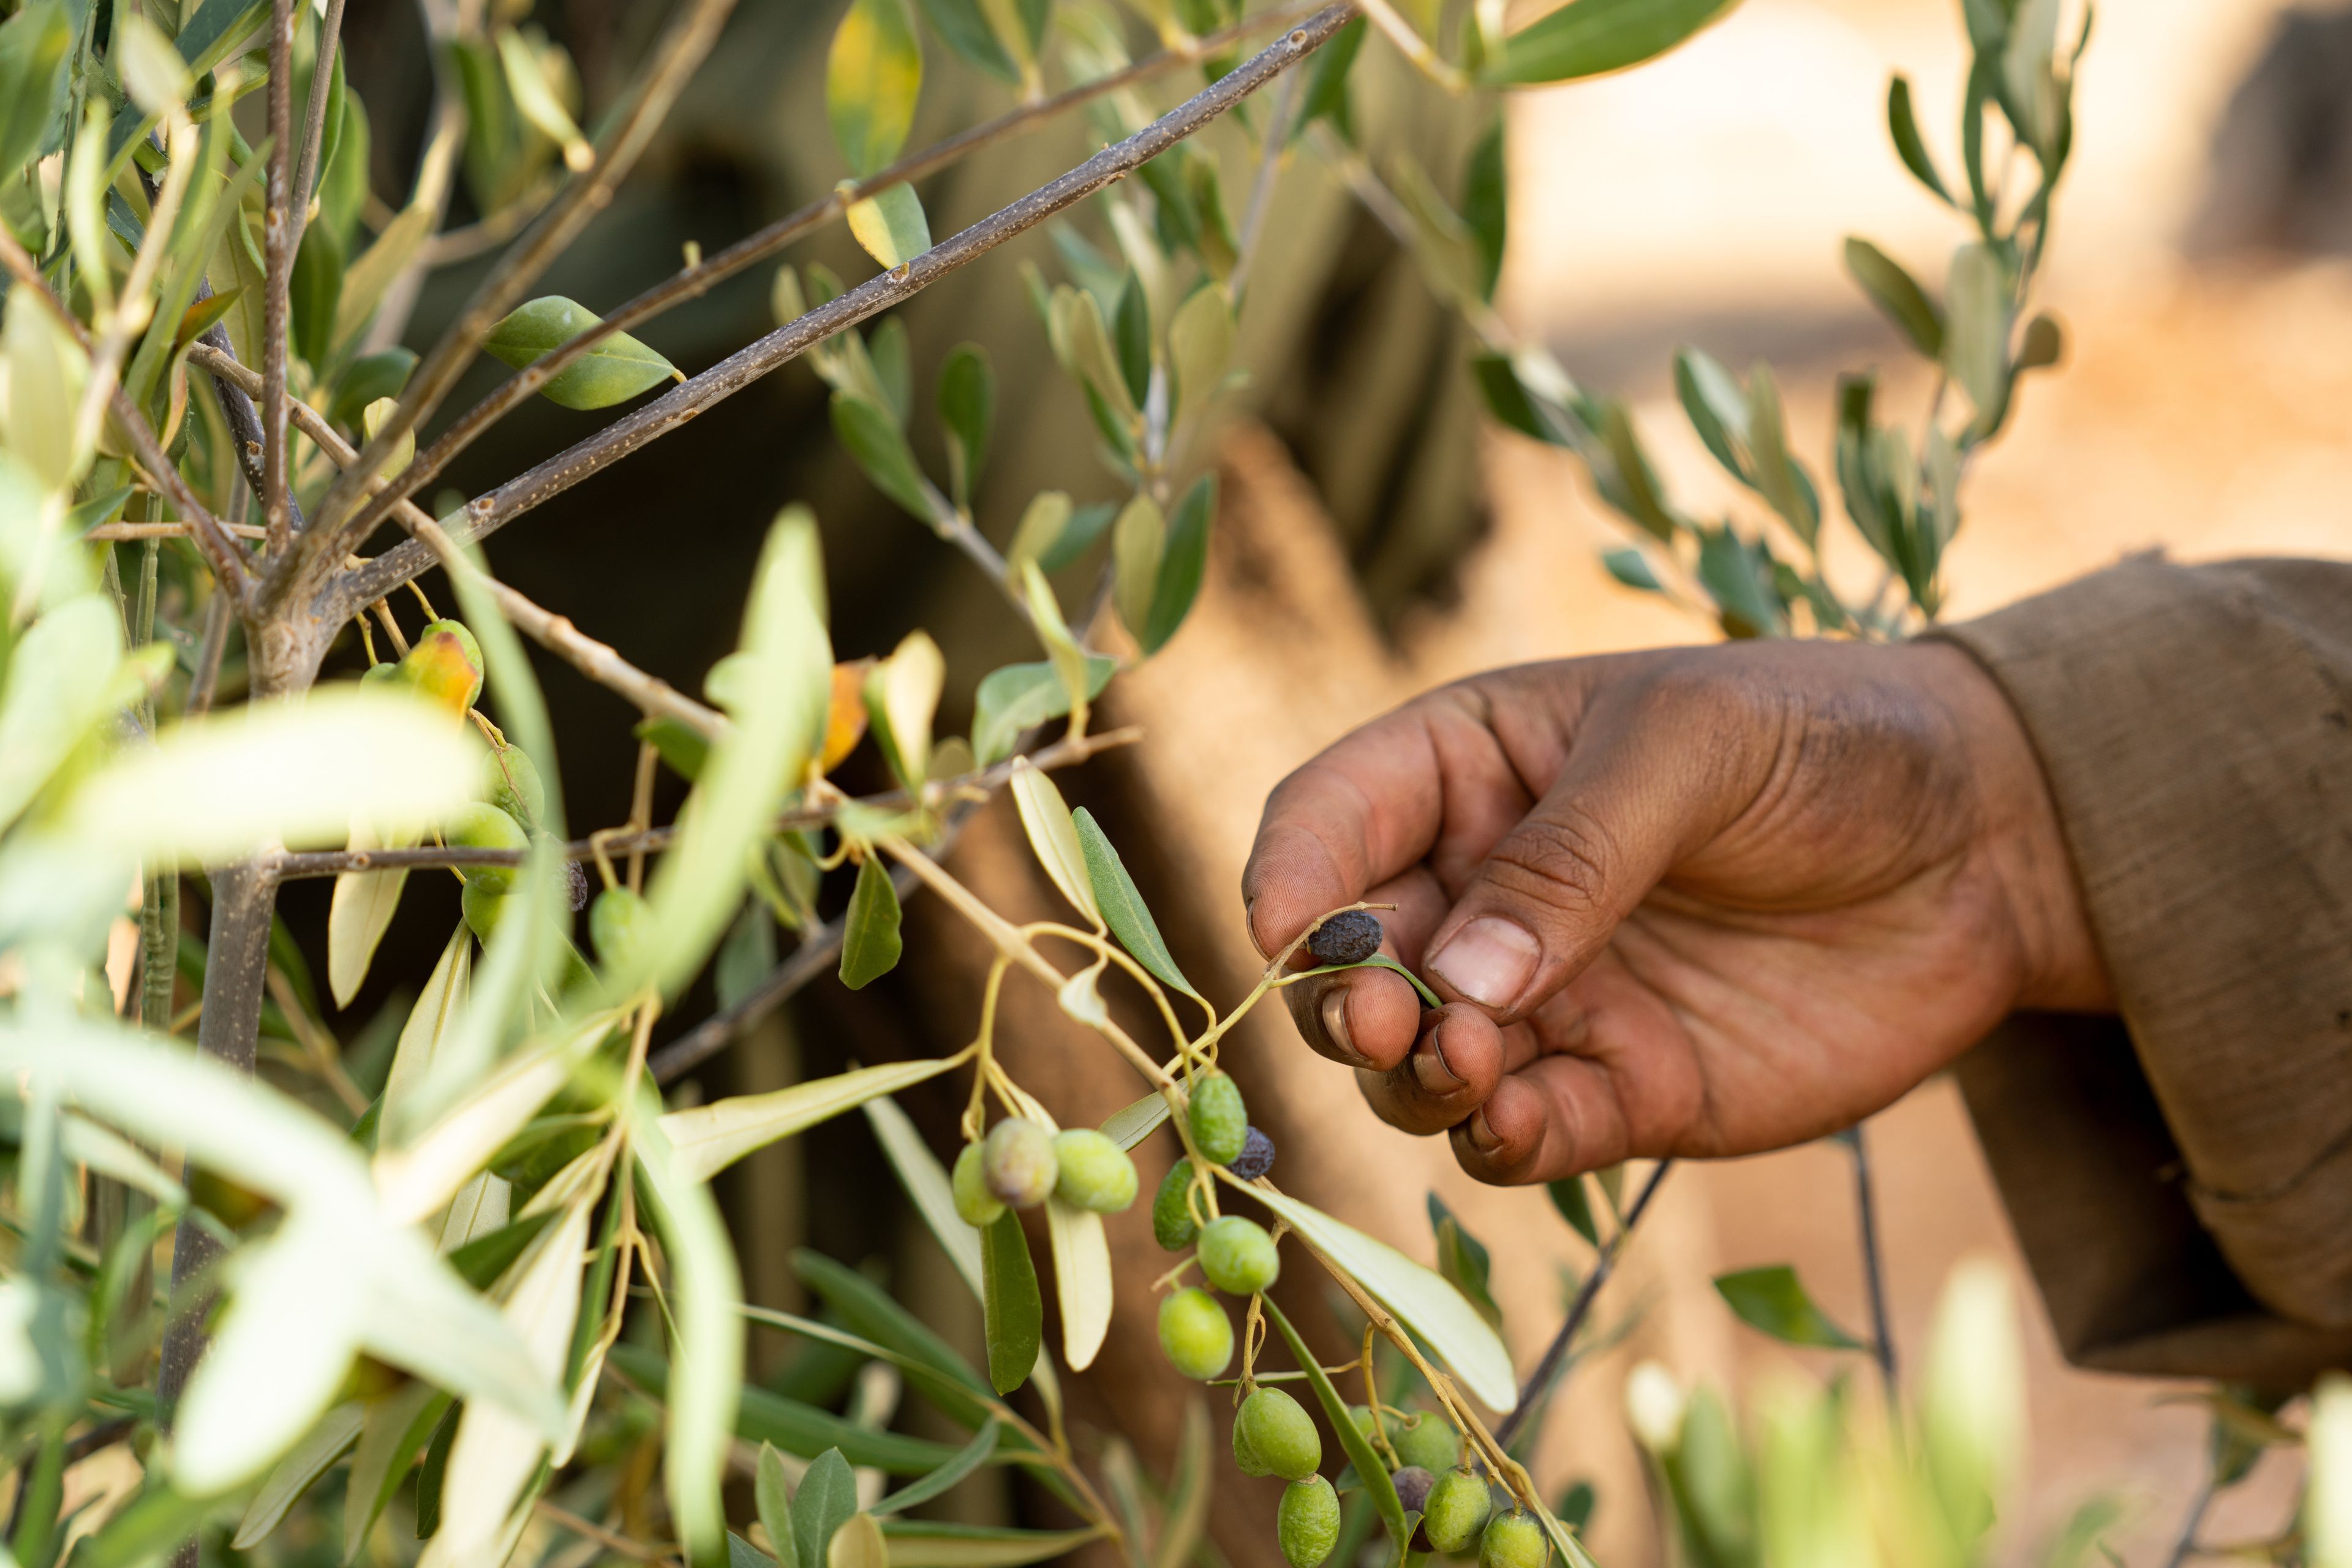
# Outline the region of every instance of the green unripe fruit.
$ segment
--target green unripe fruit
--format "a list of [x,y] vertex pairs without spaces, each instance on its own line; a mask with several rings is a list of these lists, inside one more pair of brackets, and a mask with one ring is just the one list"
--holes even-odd
[[1237,1414],[1232,1428],[1232,1452],[1236,1466],[1245,1477],[1261,1478],[1272,1474],[1271,1468],[1250,1443],[1245,1425]]
[[1202,1229],[1197,1251],[1203,1273],[1212,1284],[1231,1294],[1247,1296],[1262,1291],[1273,1284],[1280,1272],[1276,1246],[1264,1227],[1243,1216],[1224,1215]]
[[1104,1214],[1121,1213],[1132,1205],[1138,1191],[1138,1175],[1129,1156],[1108,1136],[1092,1129],[1076,1129],[1058,1133],[1052,1142],[1057,1165],[1056,1195],[1074,1206]]
[[398,668],[417,689],[460,716],[478,700],[483,686],[484,661],[478,644],[469,630],[457,621],[443,619],[426,625]]
[[593,946],[601,961],[611,969],[624,968],[646,949],[653,938],[655,916],[647,900],[625,886],[614,886],[598,894],[591,908],[589,924]]
[[984,1156],[982,1143],[966,1143],[954,1163],[951,1180],[953,1200],[960,1217],[976,1228],[985,1228],[1006,1212],[1005,1205],[988,1190],[984,1174]]
[[1236,1432],[1245,1432],[1250,1447],[1273,1473],[1296,1482],[1316,1472],[1322,1459],[1320,1436],[1308,1414],[1292,1395],[1280,1390],[1261,1387],[1245,1397],[1236,1417]]
[[488,801],[528,826],[536,826],[545,812],[545,790],[543,781],[533,761],[519,747],[509,745],[494,749],[487,765]]
[[1392,1437],[1401,1463],[1423,1468],[1434,1475],[1448,1471],[1460,1462],[1460,1436],[1454,1427],[1440,1416],[1423,1413],[1408,1420]]
[[362,685],[383,685],[405,679],[398,663],[387,661],[373,665],[361,675],[360,681]]
[[479,941],[487,943],[515,895],[489,887],[478,878],[467,883],[461,898],[461,905],[465,921]]
[[1444,1552],[1460,1552],[1475,1541],[1490,1512],[1491,1498],[1485,1479],[1468,1469],[1458,1468],[1446,1471],[1433,1487],[1425,1506],[1423,1527],[1433,1549]]
[[1341,1520],[1340,1505],[1331,1482],[1318,1475],[1292,1483],[1286,1490],[1277,1510],[1277,1531],[1279,1547],[1289,1568],[1318,1568],[1329,1556],[1338,1542]]
[[1231,1078],[1220,1070],[1207,1074],[1195,1083],[1191,1092],[1188,1121],[1194,1145],[1202,1155],[1218,1164],[1228,1164],[1242,1153],[1246,1143],[1247,1118],[1241,1092]]
[[1224,1373],[1234,1352],[1234,1331],[1223,1309],[1206,1290],[1189,1287],[1173,1292],[1161,1300],[1157,1324],[1163,1352],[1181,1374],[1203,1383]]
[[1480,1568],[1544,1568],[1550,1547],[1539,1524],[1521,1511],[1495,1516],[1486,1526],[1480,1541],[1478,1558]]
[[1005,1205],[1026,1208],[1042,1202],[1055,1191],[1058,1172],[1053,1140],[1038,1124],[1023,1118],[1006,1118],[992,1128],[983,1143],[983,1178],[987,1190]]
[[1200,1231],[1188,1205],[1187,1194],[1192,1181],[1193,1166],[1189,1159],[1180,1160],[1164,1177],[1152,1205],[1152,1225],[1155,1240],[1161,1248],[1172,1252],[1184,1250],[1194,1243]]
[[1382,1423],[1376,1423],[1369,1405],[1359,1404],[1349,1405],[1349,1416],[1360,1434],[1370,1442],[1377,1443],[1383,1434],[1392,1436],[1396,1425],[1393,1418]]
[[[453,847],[520,851],[528,847],[529,836],[514,818],[494,805],[472,802],[457,810],[442,828],[445,842]],[[503,893],[511,890],[520,868],[501,865],[463,867],[468,890],[479,884],[486,893]]]

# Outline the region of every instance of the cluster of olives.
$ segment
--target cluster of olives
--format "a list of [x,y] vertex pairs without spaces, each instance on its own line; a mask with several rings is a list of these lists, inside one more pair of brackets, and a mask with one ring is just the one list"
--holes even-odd
[[[1240,1215],[1224,1215],[1200,1225],[1187,1199],[1195,1173],[1191,1160],[1181,1160],[1171,1169],[1155,1196],[1152,1212],[1155,1240],[1168,1251],[1193,1250],[1209,1286],[1244,1298],[1269,1289],[1279,1274],[1279,1258],[1273,1238],[1262,1225]],[[1193,1146],[1201,1155],[1249,1180],[1266,1173],[1273,1164],[1274,1145],[1265,1133],[1250,1126],[1239,1087],[1221,1070],[1201,1076],[1191,1090],[1186,1121]],[[1208,1289],[1193,1287],[1176,1290],[1161,1300],[1158,1328],[1164,1354],[1183,1375],[1203,1382],[1223,1374],[1233,1359],[1234,1333],[1227,1314]]]
[[1369,1438],[1384,1436],[1399,1465],[1390,1478],[1404,1510],[1422,1514],[1421,1531],[1430,1550],[1448,1554],[1465,1553],[1475,1543],[1480,1568],[1541,1568],[1549,1552],[1540,1524],[1519,1510],[1494,1513],[1492,1494],[1486,1478],[1462,1463],[1461,1436],[1448,1422],[1432,1413],[1388,1414],[1378,1424],[1368,1407],[1357,1405],[1349,1411],[1356,1427]]
[[950,1182],[958,1215],[976,1228],[991,1226],[1009,1209],[1034,1206],[1051,1194],[1074,1206],[1103,1214],[1119,1213],[1131,1205],[1138,1193],[1138,1177],[1131,1160],[1115,1141],[1095,1129],[1075,1129],[1049,1134],[1035,1121],[1013,1116],[996,1122],[982,1141],[967,1144],[957,1159]]

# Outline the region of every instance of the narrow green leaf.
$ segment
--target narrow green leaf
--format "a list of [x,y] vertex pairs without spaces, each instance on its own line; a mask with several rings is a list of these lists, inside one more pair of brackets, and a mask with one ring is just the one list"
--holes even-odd
[[1462,214],[1475,242],[1477,280],[1482,297],[1491,303],[1504,259],[1507,230],[1505,118],[1499,114],[1471,153],[1464,182]]
[[1727,11],[1735,0],[1573,0],[1506,38],[1499,58],[1491,62],[1485,79],[1495,85],[1521,85],[1559,81],[1612,72],[1644,61],[1670,50]]
[[897,1513],[940,1495],[971,1473],[993,1453],[1001,1428],[999,1421],[992,1415],[982,1425],[972,1440],[950,1461],[922,1479],[875,1503],[869,1511],[879,1517]]
[[1493,1330],[1455,1288],[1437,1274],[1381,1242],[1289,1195],[1260,1187],[1250,1194],[1298,1230],[1319,1251],[1350,1274],[1452,1367],[1467,1389],[1492,1410],[1507,1411],[1516,1405],[1518,1392],[1509,1353]]
[[761,1442],[755,1468],[754,1489],[756,1511],[769,1541],[781,1552],[794,1540],[792,1510],[785,1470],[780,1453],[772,1444]]
[[981,1396],[979,1400],[942,1403],[945,1412],[967,1426],[976,1426],[988,1416],[985,1401],[991,1386],[951,1346],[862,1274],[808,1248],[793,1251],[789,1261],[802,1281],[833,1309],[846,1328],[899,1354],[938,1369]]
[[[1022,732],[1069,712],[1069,694],[1054,665],[1047,661],[1003,666],[982,679],[976,691],[972,744],[977,761],[984,766],[1010,755]],[[1101,692],[1117,668],[1116,659],[1104,656],[1088,656],[1087,674],[1089,700]]]
[[1720,465],[1742,484],[1755,483],[1745,454],[1748,440],[1748,404],[1736,379],[1713,357],[1697,349],[1686,346],[1677,349],[1674,361],[1677,395],[1696,432]]
[[1170,521],[1150,609],[1139,636],[1146,654],[1157,653],[1180,630],[1196,599],[1205,575],[1210,536],[1215,510],[1216,486],[1214,474],[1203,474],[1185,491]]
[[184,347],[224,318],[237,302],[241,289],[232,288],[225,294],[214,294],[187,307],[173,335],[173,348]]
[[1080,807],[1072,815],[1085,867],[1098,905],[1113,933],[1135,958],[1159,980],[1182,993],[1199,999],[1200,994],[1182,974],[1167,948],[1163,937],[1116,849],[1089,811]]
[[[624,331],[607,336],[541,388],[541,395],[563,407],[583,411],[604,408],[635,396],[677,373],[670,361]],[[522,369],[601,323],[599,317],[562,296],[545,296],[520,306],[494,327],[483,344],[484,350],[513,368]]]
[[[851,1464],[900,1475],[924,1475],[953,1457],[956,1450],[948,1445],[860,1426],[831,1411],[768,1392],[756,1385],[741,1386],[732,1425],[736,1436],[750,1443],[770,1443],[783,1452],[811,1459],[837,1447]],[[608,1364],[657,1399],[666,1398],[673,1372],[667,1362],[653,1351],[623,1341],[608,1352]]]
[[363,410],[374,401],[399,397],[418,359],[415,352],[402,346],[355,359],[340,378],[329,413],[331,422],[356,428]]
[[1129,398],[1139,408],[1145,404],[1150,378],[1152,353],[1150,304],[1140,278],[1130,268],[1118,300],[1112,325],[1118,364]]
[[1393,1539],[1401,1544],[1411,1540],[1406,1517],[1385,1464],[1358,1426],[1325,1371],[1282,1311],[1270,1298],[1262,1298],[1265,1312],[1282,1335],[1298,1368],[1303,1371],[1360,1483]]
[[65,107],[68,64],[75,40],[75,27],[66,5],[58,0],[37,0],[0,26],[0,183],[13,182],[44,145],[57,119]]
[[884,1521],[883,1531],[888,1549],[890,1568],[1016,1568],[1060,1558],[1104,1533],[1098,1527],[1056,1532],[940,1521],[919,1521],[893,1518]]
[[1779,1265],[1724,1274],[1714,1280],[1717,1289],[1740,1321],[1786,1343],[1810,1347],[1847,1350],[1864,1349],[1864,1345],[1829,1319],[1811,1300],[1791,1266]]
[[414,1383],[369,1406],[347,1481],[343,1509],[343,1563],[356,1563],[376,1521],[415,1464],[418,1452],[446,1415],[452,1402],[447,1394],[425,1383]]
[[861,866],[846,915],[839,970],[842,982],[853,990],[861,988],[896,967],[902,952],[899,903],[889,874],[877,857],[869,856]]
[[1547,1183],[1547,1193],[1555,1207],[1590,1245],[1599,1247],[1598,1230],[1581,1174]]
[[1467,1230],[1433,1191],[1425,1199],[1435,1241],[1440,1275],[1464,1294],[1490,1325],[1501,1329],[1502,1312],[1491,1295],[1489,1282],[1491,1261],[1487,1247]]
[[1989,245],[1972,243],[1960,247],[1953,258],[1948,282],[1948,314],[1942,356],[1955,381],[1968,393],[1977,414],[1976,429],[1982,436],[1998,428],[2006,408],[2009,384],[2007,349],[2010,322],[2009,284],[2000,258]]
[[1629,587],[1651,593],[1663,593],[1663,586],[1646,557],[1639,548],[1632,546],[1619,546],[1603,551],[1601,559],[1604,568],[1614,580]]
[[977,1300],[982,1295],[981,1236],[955,1210],[950,1177],[910,1119],[887,1096],[866,1100],[863,1109],[898,1176],[933,1234]]
[[982,1236],[982,1302],[991,1384],[999,1394],[1008,1394],[1023,1385],[1038,1362],[1043,1342],[1042,1295],[1028,1244],[1017,1215],[1009,1210],[989,1226]]
[[1696,569],[1697,579],[1716,603],[1726,635],[1737,638],[1776,636],[1784,624],[1784,613],[1769,574],[1769,555],[1727,526],[1699,529],[1701,545]]
[[690,1563],[713,1563],[726,1553],[725,1510],[721,1495],[729,1453],[729,1434],[742,1426],[742,1333],[737,1312],[743,1289],[723,1221],[702,1177],[688,1170],[656,1117],[647,1112],[659,1103],[650,1096],[633,1108],[632,1142],[647,1212],[656,1224],[672,1277],[668,1298],[675,1358],[667,1370],[665,1489],[673,1523]]
[[335,344],[335,331],[345,266],[342,246],[331,227],[314,223],[306,227],[294,262],[289,290],[289,323],[294,350],[322,378]]
[[1819,534],[1818,500],[1810,479],[1787,447],[1778,389],[1769,366],[1759,362],[1751,372],[1748,395],[1748,443],[1757,489],[1809,547]]
[[836,1531],[857,1510],[856,1483],[851,1466],[840,1448],[832,1448],[818,1456],[804,1474],[793,1503],[792,1544],[802,1568],[827,1568],[828,1551]]
[[[863,179],[892,163],[904,145],[912,123],[923,76],[920,48],[907,0],[854,0],[833,37],[827,58],[826,104],[833,134],[854,175]],[[824,1568],[821,1561],[804,1568]]]
[[1354,141],[1348,108],[1347,84],[1351,68],[1363,42],[1369,24],[1360,15],[1344,25],[1315,56],[1294,137],[1303,134],[1318,120],[1329,119],[1345,142]]
[[1844,261],[1849,273],[1877,307],[1930,359],[1941,359],[1944,337],[1943,316],[1906,268],[1868,240],[1856,237],[1848,237],[1844,243]]
[[1952,198],[1934,163],[1916,123],[1909,81],[1898,73],[1890,81],[1887,97],[1886,114],[1890,136],[1904,164],[1927,188],[1950,205]]
[[1170,328],[1170,350],[1175,383],[1175,424],[1199,416],[1210,405],[1223,380],[1232,352],[1234,331],[1233,313],[1222,288],[1208,284],[1195,290],[1176,311]]
[[976,0],[919,0],[924,17],[941,40],[964,60],[1008,85],[1019,85],[1021,69],[1001,44]]
[[929,489],[901,428],[887,411],[862,396],[836,390],[830,402],[834,431],[872,482],[898,505],[927,524],[934,521]]
[[[368,323],[394,279],[406,269],[431,232],[438,216],[436,209],[424,205],[404,208],[346,268],[339,300],[334,336],[338,342],[348,342]],[[257,309],[259,298],[257,291],[246,301],[247,310]],[[239,342],[241,354],[247,346]],[[234,236],[229,248],[236,247]]]
[[1165,1097],[1155,1091],[1142,1097],[1106,1119],[1098,1130],[1110,1138],[1123,1150],[1131,1151],[1170,1117],[1171,1108]]
[[985,461],[992,426],[994,380],[989,358],[976,343],[957,344],[943,363],[939,380],[937,401],[941,424],[947,435],[951,493],[958,504],[969,508]]
[[1101,915],[1094,897],[1069,807],[1050,776],[1024,759],[1015,763],[1010,784],[1026,837],[1039,862],[1059,891],[1091,923],[1101,926]]
[[429,1436],[420,1467],[415,1493],[415,1529],[416,1540],[425,1540],[437,1533],[447,1458],[464,1407],[454,1403],[442,1415]]

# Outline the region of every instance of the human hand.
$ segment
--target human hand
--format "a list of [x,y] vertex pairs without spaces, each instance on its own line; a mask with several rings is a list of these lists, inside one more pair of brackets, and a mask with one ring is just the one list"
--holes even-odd
[[1505,668],[1433,691],[1346,737],[1283,782],[1270,797],[1243,881],[1252,935],[1263,952],[1276,952],[1325,910],[1360,900],[1391,903],[1383,950],[1427,978],[1447,1005],[1427,1013],[1402,976],[1374,967],[1292,983],[1285,993],[1310,1046],[1352,1067],[1376,1111],[1409,1132],[1449,1131],[1464,1168],[1496,1184],[1546,1181],[1636,1156],[1725,1156],[1780,1147],[1848,1126],[1902,1095],[2020,1007],[2094,1010],[2113,1005],[2038,761],[2004,697],[1968,655],[1945,644],[1742,643]]

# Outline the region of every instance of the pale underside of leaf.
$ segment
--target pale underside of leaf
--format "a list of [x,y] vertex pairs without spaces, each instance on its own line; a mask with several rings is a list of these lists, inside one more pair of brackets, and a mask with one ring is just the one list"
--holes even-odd
[[763,1094],[735,1097],[664,1115],[660,1121],[672,1144],[678,1171],[686,1179],[700,1181],[750,1152],[881,1096],[890,1094],[948,1070],[956,1058],[937,1058],[871,1067]]
[[1108,1330],[1113,1302],[1113,1279],[1107,1239],[1101,1215],[1063,1203],[1058,1197],[1049,1197],[1046,1205],[1049,1235],[1055,1270],[1056,1298],[1063,1323],[1065,1358],[1073,1371],[1084,1371],[1097,1355]]
[[[374,953],[395,911],[408,874],[406,868],[381,871],[343,873],[335,878],[328,925],[329,976],[337,1007],[348,1007],[365,979]],[[369,825],[354,822],[345,847],[355,852],[383,847],[382,841]]]
[[268,1535],[304,1491],[331,1467],[361,1435],[366,1407],[355,1401],[335,1406],[322,1417],[302,1442],[276,1465],[248,1502],[231,1543],[234,1550],[247,1551]]

